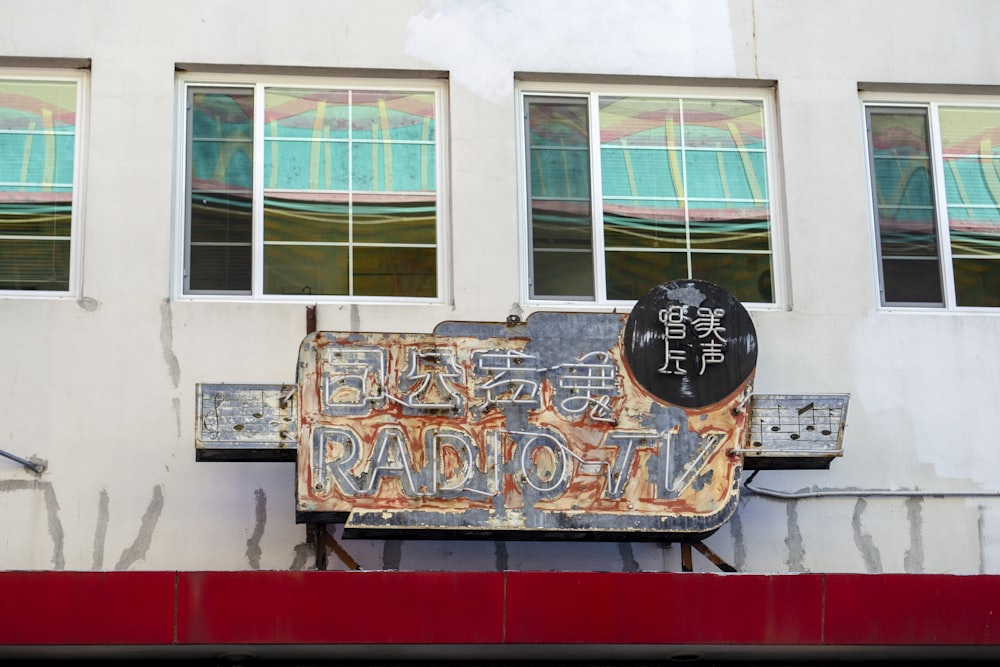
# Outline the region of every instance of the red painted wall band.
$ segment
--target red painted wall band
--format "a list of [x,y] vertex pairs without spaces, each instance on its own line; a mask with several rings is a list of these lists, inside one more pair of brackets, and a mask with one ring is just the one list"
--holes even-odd
[[660,573],[532,572],[308,572],[280,571],[202,572],[30,572],[0,572],[0,645],[99,645],[444,644],[500,645],[621,644],[787,646],[1000,646],[1000,576],[803,574],[791,575],[732,575]]

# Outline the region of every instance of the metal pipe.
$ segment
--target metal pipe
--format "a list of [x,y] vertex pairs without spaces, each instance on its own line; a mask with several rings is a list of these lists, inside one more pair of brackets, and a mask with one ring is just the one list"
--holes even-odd
[[25,467],[33,471],[38,474],[40,474],[44,471],[46,467],[44,463],[30,461],[4,450],[0,449],[0,455],[21,464]]
[[752,479],[761,471],[757,470],[753,472],[743,484],[744,488],[754,494],[766,497],[785,500],[827,497],[889,497],[912,498],[975,498],[979,497],[988,498],[1000,498],[1000,491],[986,492],[940,491],[942,492],[902,490],[880,490],[876,489],[858,490],[831,489],[827,490],[788,492],[751,486]]

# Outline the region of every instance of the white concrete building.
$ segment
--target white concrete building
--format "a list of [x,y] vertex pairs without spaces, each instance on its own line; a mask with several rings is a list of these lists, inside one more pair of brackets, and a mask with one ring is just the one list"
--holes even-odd
[[[706,543],[741,572],[1000,573],[1000,488],[995,466],[995,398],[1000,392],[1000,43],[994,37],[1000,6],[987,0],[935,0],[470,1],[298,2],[286,6],[226,0],[149,2],[56,0],[42,5],[6,2],[0,27],[0,449],[47,464],[41,475],[0,457],[0,568],[12,570],[283,570],[313,567],[303,525],[295,525],[294,464],[194,462],[196,382],[291,382],[308,306],[315,305],[320,331],[429,332],[440,321],[497,321],[538,311],[623,312],[646,287],[690,272],[735,292],[752,313],[760,343],[756,392],[851,394],[844,456],[827,471],[764,471],[755,486],[819,496],[783,499],[743,492],[737,514]],[[342,543],[364,569],[679,571],[679,550],[657,544],[358,540]]]

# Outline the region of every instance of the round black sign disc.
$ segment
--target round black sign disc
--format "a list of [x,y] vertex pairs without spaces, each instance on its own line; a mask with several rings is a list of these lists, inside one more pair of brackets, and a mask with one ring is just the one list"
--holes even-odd
[[624,336],[625,359],[634,378],[644,390],[664,402],[687,408],[707,407],[729,396],[753,374],[757,357],[757,340],[752,320],[742,304],[730,293],[707,281],[687,279],[668,282],[655,287],[637,301],[626,322]]

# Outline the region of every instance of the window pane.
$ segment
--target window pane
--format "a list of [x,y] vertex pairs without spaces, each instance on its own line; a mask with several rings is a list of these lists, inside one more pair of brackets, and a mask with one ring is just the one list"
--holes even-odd
[[723,286],[740,300],[746,302],[770,303],[774,300],[772,277],[771,257],[769,254],[703,253],[694,252],[691,257],[692,269],[692,278],[702,279]]
[[898,258],[883,257],[882,266],[884,289],[883,299],[885,303],[917,303],[938,304],[942,303],[942,293],[940,277],[940,266],[937,258],[902,257]]
[[997,160],[987,155],[962,157],[952,156],[944,158],[944,168],[947,199],[950,205],[965,207],[964,212],[968,218],[978,217],[983,219],[998,218],[996,210],[1000,195],[1000,180]]
[[435,153],[432,146],[428,145],[390,142],[354,141],[351,145],[352,189],[360,191],[379,191],[396,192],[419,191],[427,192],[435,190]]
[[354,250],[354,294],[360,296],[433,297],[437,294],[435,260],[436,256],[434,248],[418,248],[396,247],[385,248],[356,246]]
[[349,238],[349,209],[344,195],[339,196],[331,195],[323,198],[323,201],[312,201],[317,195],[304,195],[296,198],[289,196],[281,197],[269,196],[264,199],[264,242],[276,241],[297,242],[347,242]]
[[534,269],[532,292],[532,296],[541,297],[575,299],[585,298],[592,299],[594,295],[593,270],[593,255],[590,250],[576,251],[544,250],[536,249],[533,254],[532,261]]
[[586,101],[536,98],[528,101],[528,130],[527,145],[530,179],[530,195],[529,210],[531,230],[532,296],[593,299],[594,295],[593,274],[593,227],[590,198],[590,168]]
[[206,245],[192,244],[190,250],[190,272],[189,289],[194,290],[221,291],[249,291],[251,287],[251,248],[249,244],[243,245],[226,244]]
[[249,191],[212,192],[200,191],[192,193],[191,210],[191,242],[196,243],[206,242],[225,243],[251,243],[251,204]]
[[5,191],[0,188],[0,238],[11,236],[44,236],[69,238],[71,233],[72,194],[70,190],[43,192],[25,192]]
[[345,246],[303,245],[275,245],[265,244],[264,249],[264,293],[274,295],[345,295],[349,293],[349,249]]
[[687,237],[684,218],[685,212],[677,200],[623,200],[604,198],[604,231],[606,248],[685,248],[687,244]]
[[763,103],[758,100],[683,99],[684,146],[690,148],[727,148],[764,150],[765,146],[763,111]]
[[687,257],[685,252],[621,252],[609,251],[604,254],[607,268],[607,296],[609,300],[637,300],[653,287],[667,281],[688,277]]
[[12,238],[0,238],[0,290],[26,290],[65,291],[69,289],[70,239],[32,240]]
[[265,92],[265,114],[266,118],[265,135],[266,139],[285,138],[316,140],[333,137],[345,140],[349,134],[350,113],[349,104],[349,92],[345,90],[269,88]]
[[270,189],[347,191],[349,187],[349,144],[345,141],[331,141],[275,140],[266,142],[264,152],[264,186]]
[[253,109],[253,91],[246,89],[213,91],[192,91],[190,98],[190,120],[189,173],[191,179],[189,197],[187,289],[210,291],[249,291],[251,287],[252,252],[250,246],[252,235]]
[[965,211],[959,208],[948,207],[952,254],[956,256],[970,255],[996,257],[1000,255],[1000,220],[987,218],[981,209],[975,209],[975,217],[970,216],[971,211]]
[[354,90],[352,94],[352,138],[356,140],[365,138],[401,141],[419,141],[432,143],[436,141],[434,94],[427,92],[401,91]]
[[73,82],[0,80],[0,290],[21,290],[65,291],[69,289],[69,271],[71,248],[77,84]]
[[675,148],[680,146],[680,100],[664,98],[608,97],[602,96],[600,100],[600,112],[601,142],[602,146],[640,146],[658,148]]
[[436,204],[434,199],[419,195],[392,195],[388,194],[368,195],[359,195],[354,196],[351,212],[353,224],[353,239],[355,243],[435,244],[436,234]]
[[942,303],[942,298],[936,216],[929,153],[927,114],[924,110],[871,109],[869,115],[874,206],[876,212],[882,274],[883,303]]
[[687,174],[688,194],[690,198],[716,199],[750,201],[766,203],[768,196],[766,164],[766,157],[763,152],[690,150],[685,152],[685,162]]
[[589,201],[582,202],[536,198],[532,202],[532,215],[534,222],[532,240],[538,247],[555,248],[589,249],[591,245],[591,222]]
[[936,266],[938,251],[933,209],[925,207],[879,207],[878,212],[880,222],[880,240],[883,257],[916,257],[934,259]]
[[601,147],[602,185],[604,197],[617,197],[626,196],[680,198],[684,196],[684,178],[682,156],[680,151],[630,148],[626,149]]
[[253,99],[251,90],[238,91],[193,93],[191,99],[191,134],[190,165],[194,189],[223,190],[234,188],[244,190],[251,186],[252,176]]
[[75,115],[77,91],[75,82],[14,80],[0,80],[0,133],[11,130],[40,129],[46,127],[57,132],[67,132],[72,135],[75,131],[76,119]]
[[989,307],[1000,307],[1000,259],[955,259],[953,263],[954,267],[957,305],[962,306]]
[[[944,156],[979,154],[989,155],[998,150],[997,141],[989,137],[997,137],[1000,132],[1000,108],[970,108],[942,107],[939,112],[939,117],[941,132],[942,152]],[[983,150],[985,140],[987,148]],[[989,148],[990,143],[993,147]]]
[[691,246],[693,250],[718,249],[743,250],[770,250],[769,217],[768,208],[748,202],[692,202],[690,213],[690,224]]
[[[68,131],[54,128],[53,119],[43,114],[37,124],[28,123],[25,131],[11,130],[0,130],[0,189],[7,190],[13,187],[21,191],[43,191],[52,186],[71,187],[73,182],[74,158],[74,137],[72,128]],[[0,107],[0,115],[5,110]]]

